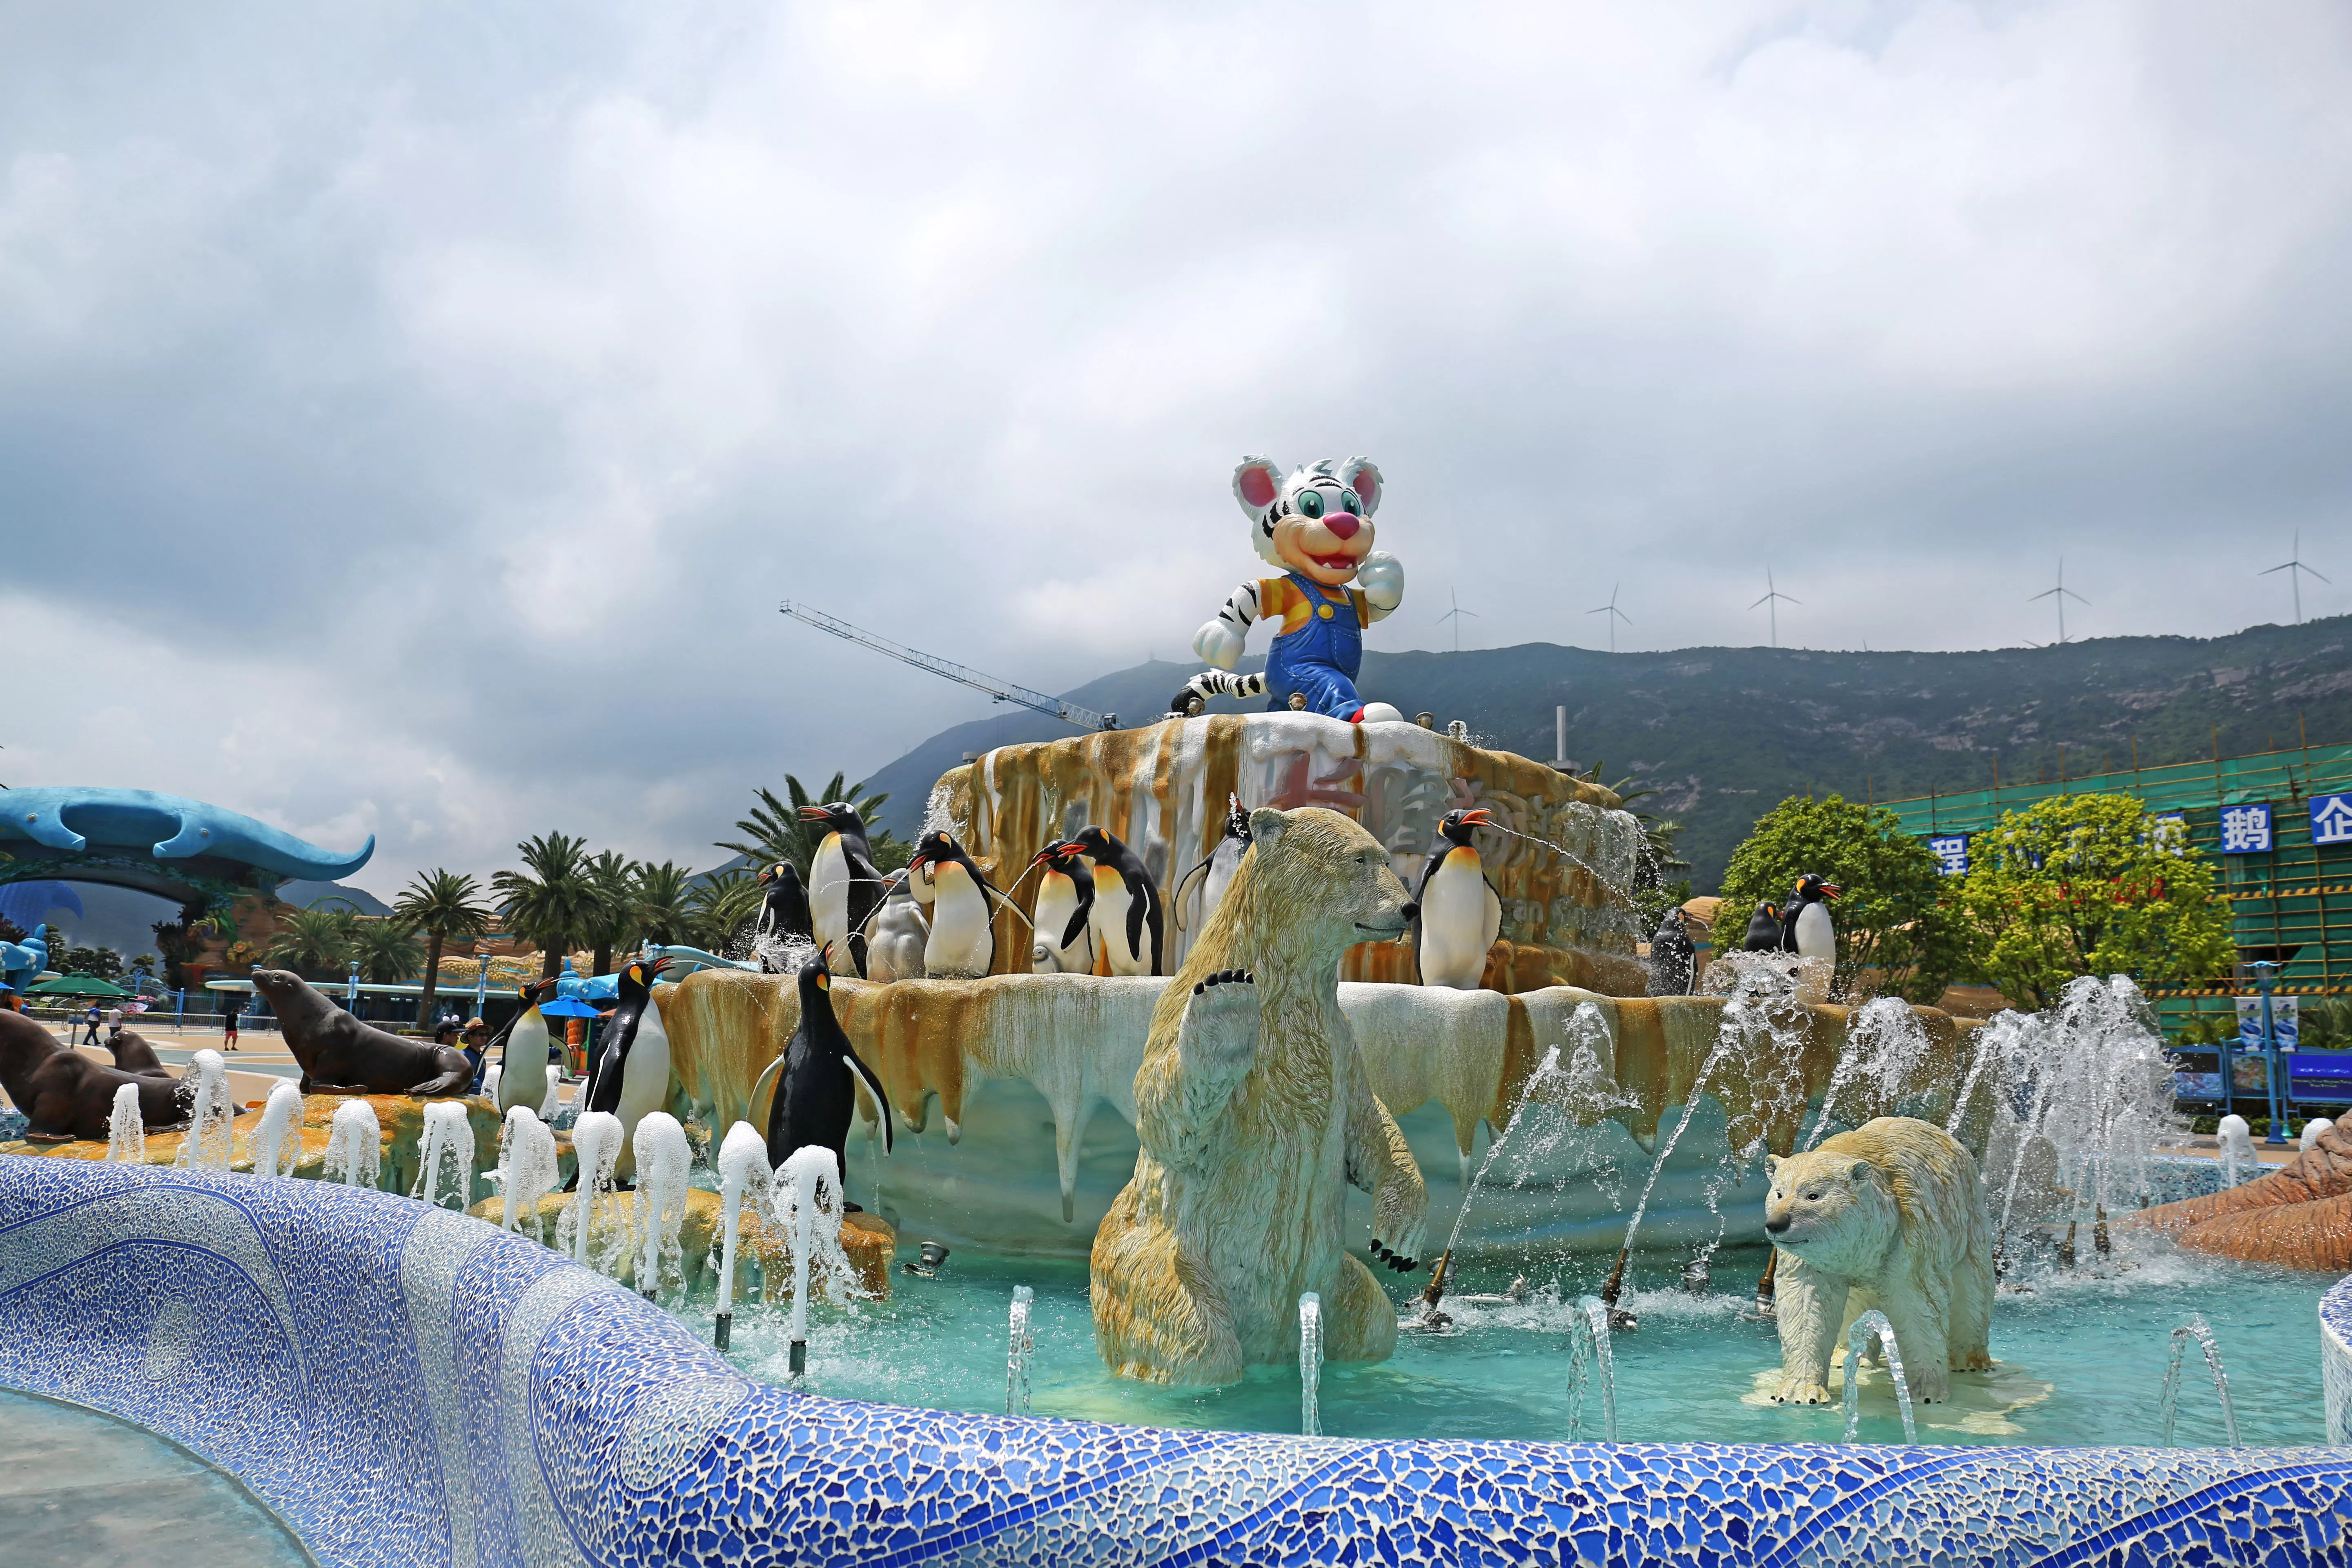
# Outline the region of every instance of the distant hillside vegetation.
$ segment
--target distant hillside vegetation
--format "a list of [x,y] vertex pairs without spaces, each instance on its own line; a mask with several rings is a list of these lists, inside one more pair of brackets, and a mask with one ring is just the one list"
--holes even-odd
[[[1686,824],[1681,843],[1697,889],[1710,889],[1756,817],[1782,799],[1809,790],[1883,800],[1989,785],[1996,755],[2005,783],[2056,775],[2062,746],[2068,776],[2128,766],[2135,738],[2143,765],[2210,756],[2216,737],[2225,755],[2295,745],[2299,716],[2314,742],[2352,740],[2352,616],[2291,626],[2265,626],[2212,640],[2169,637],[2095,639],[2059,647],[1956,653],[1853,653],[1747,647],[1614,654],[1543,644],[1456,653],[1366,654],[1361,689],[1404,710],[1465,721],[1481,742],[1542,760],[1552,756],[1555,705],[1569,708],[1569,754],[1580,767],[1601,759],[1608,783],[1630,775],[1658,791],[1638,805]],[[887,814],[900,835],[913,836],[933,783],[968,752],[1072,733],[1067,725],[1023,710],[943,731],[875,773],[870,787],[892,793]],[[1194,666],[1157,662],[1114,673],[1065,694],[1133,724],[1153,721]]]

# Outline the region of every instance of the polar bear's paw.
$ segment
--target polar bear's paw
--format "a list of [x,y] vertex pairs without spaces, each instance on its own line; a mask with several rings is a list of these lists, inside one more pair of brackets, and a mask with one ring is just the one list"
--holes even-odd
[[1376,1230],[1367,1249],[1375,1260],[1400,1273],[1411,1272],[1418,1267],[1417,1253],[1421,1250],[1422,1243],[1419,1227],[1415,1226],[1411,1236],[1400,1237],[1397,1245],[1392,1246]]
[[1773,1396],[1776,1402],[1786,1404],[1825,1405],[1834,1402],[1829,1389],[1820,1383],[1808,1381],[1797,1374],[1785,1377]]
[[1255,1062],[1261,1005],[1252,973],[1234,969],[1213,973],[1197,984],[1188,1002],[1180,1037],[1180,1049],[1214,1078],[1244,1076]]

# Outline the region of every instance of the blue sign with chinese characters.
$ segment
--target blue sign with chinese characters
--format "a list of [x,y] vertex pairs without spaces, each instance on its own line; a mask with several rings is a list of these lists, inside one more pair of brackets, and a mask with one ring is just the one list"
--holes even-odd
[[2273,847],[2273,809],[2269,802],[2221,805],[2219,817],[2221,854],[2231,855],[2271,852]]
[[1942,875],[1948,876],[1965,875],[1970,868],[1969,852],[1969,835],[1930,836],[1927,841],[1928,848],[1937,858]]
[[2313,795],[2309,802],[2311,833],[2313,843],[2319,846],[2352,844],[2352,795]]

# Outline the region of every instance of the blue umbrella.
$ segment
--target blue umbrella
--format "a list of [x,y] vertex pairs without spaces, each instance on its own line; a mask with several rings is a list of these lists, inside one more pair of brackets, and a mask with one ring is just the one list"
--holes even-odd
[[540,1009],[543,1016],[572,1018],[593,1018],[599,1016],[599,1010],[585,1003],[569,997],[561,997],[555,1000],[541,1004]]

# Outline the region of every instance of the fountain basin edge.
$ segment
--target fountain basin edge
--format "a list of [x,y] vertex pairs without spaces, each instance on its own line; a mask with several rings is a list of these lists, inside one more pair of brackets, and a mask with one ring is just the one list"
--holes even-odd
[[[963,1415],[799,1394],[742,1377],[657,1307],[519,1237],[398,1196],[310,1182],[42,1160],[0,1163],[0,1384],[101,1408],[159,1432],[235,1474],[326,1563],[1091,1561],[1579,1560],[1741,1563],[2078,1561],[2095,1555],[2306,1562],[2352,1551],[2352,1449],[2000,1449],[1310,1439]],[[2341,1441],[2352,1378],[2352,1280],[2320,1309],[2331,1436]]]

